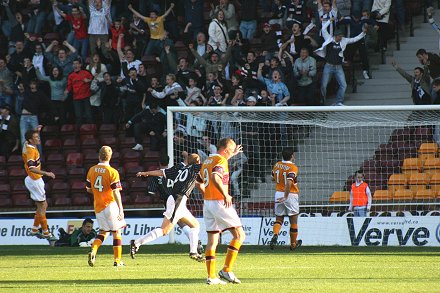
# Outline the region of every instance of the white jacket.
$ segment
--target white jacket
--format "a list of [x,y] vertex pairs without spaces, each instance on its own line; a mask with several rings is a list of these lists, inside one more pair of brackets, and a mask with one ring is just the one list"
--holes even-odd
[[379,11],[379,12],[383,17],[383,18],[379,20],[375,20],[378,22],[387,23],[389,22],[390,13],[390,9],[392,0],[374,0],[371,11]]
[[[324,23],[321,30],[323,38],[324,38],[324,42],[321,47],[315,50],[314,52],[319,56],[323,58],[327,57],[326,56],[326,46],[333,42],[334,41],[334,37],[333,37],[328,33],[327,28],[330,25],[331,21],[326,21],[328,22]],[[353,38],[347,38],[343,37],[340,42],[341,50],[339,54],[340,57],[344,58],[343,54],[348,44],[354,43],[360,40],[365,36],[365,35],[364,31],[357,36]]]
[[[213,19],[210,24],[209,27],[208,31],[209,39],[208,43],[213,49],[214,50],[219,50],[222,52],[226,52],[228,43],[228,31],[225,25],[215,19]],[[217,43],[219,43],[219,46],[217,46]]]

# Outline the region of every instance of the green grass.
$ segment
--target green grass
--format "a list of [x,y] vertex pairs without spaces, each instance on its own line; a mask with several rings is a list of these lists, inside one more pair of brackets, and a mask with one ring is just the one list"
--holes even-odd
[[[186,245],[156,245],[154,246],[142,246],[136,259],[132,260],[127,254],[128,246],[124,247],[124,260],[126,267],[117,269],[113,267],[113,255],[111,246],[103,246],[99,251],[95,267],[91,268],[87,263],[87,248],[75,248],[40,246],[1,246],[0,271],[0,292],[7,292],[123,292],[254,292],[383,292],[440,292],[440,248],[370,247],[304,247],[293,253],[283,246],[272,252],[267,247],[243,246],[233,272],[242,280],[242,285],[210,286],[204,284],[206,276],[205,265],[189,259]],[[218,248],[217,269],[221,269],[224,259],[226,247],[222,246]]]

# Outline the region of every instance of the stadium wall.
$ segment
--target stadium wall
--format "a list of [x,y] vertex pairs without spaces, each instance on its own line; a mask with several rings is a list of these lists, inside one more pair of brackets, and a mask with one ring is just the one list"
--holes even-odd
[[[299,217],[299,239],[303,239],[303,245],[318,246],[440,246],[440,216],[408,216],[406,217],[370,217],[362,218],[340,217]],[[47,241],[30,236],[32,221],[28,219],[1,219],[0,224],[0,245],[47,245]],[[272,236],[272,227],[274,218],[264,217],[242,218],[244,230],[247,236],[245,244],[252,245],[267,245]],[[131,239],[135,239],[147,233],[153,229],[161,225],[162,219],[158,218],[127,218],[127,227],[122,230],[123,244],[127,245]],[[82,219],[51,219],[48,223],[53,234],[58,235],[57,229],[62,228],[69,232],[81,225]],[[287,218],[278,239],[280,245],[287,245],[289,241],[289,225]],[[176,226],[174,238],[177,243],[187,244],[188,240],[180,228]],[[207,242],[203,219],[198,219],[201,225],[201,231],[200,236],[203,244]],[[223,244],[228,244],[231,238],[230,233],[224,233],[221,240]],[[162,237],[151,244],[163,244],[168,242],[168,237]],[[111,240],[106,240],[104,244],[111,245]]]

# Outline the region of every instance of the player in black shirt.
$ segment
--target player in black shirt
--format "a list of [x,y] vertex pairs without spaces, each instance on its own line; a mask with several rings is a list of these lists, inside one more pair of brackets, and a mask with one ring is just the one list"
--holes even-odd
[[130,249],[130,253],[133,258],[141,245],[152,241],[162,236],[167,235],[178,221],[185,223],[191,228],[190,235],[190,258],[204,263],[205,258],[197,252],[198,236],[200,228],[198,222],[186,207],[186,202],[192,191],[196,185],[203,193],[204,189],[203,182],[199,175],[200,167],[201,169],[200,158],[197,154],[192,154],[188,156],[188,165],[177,165],[167,169],[136,173],[138,177],[145,176],[162,176],[166,181],[167,187],[170,194],[166,201],[166,212],[165,210],[162,226],[153,230],[144,236],[134,241],[131,241]]

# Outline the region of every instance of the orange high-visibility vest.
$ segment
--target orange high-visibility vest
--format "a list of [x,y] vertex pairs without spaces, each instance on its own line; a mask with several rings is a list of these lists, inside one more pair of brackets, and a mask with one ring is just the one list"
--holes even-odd
[[366,193],[366,189],[368,186],[368,184],[364,182],[357,186],[356,187],[356,183],[353,183],[352,186],[351,190],[353,198],[352,202],[352,206],[354,207],[361,206],[367,206],[368,202],[368,197]]

